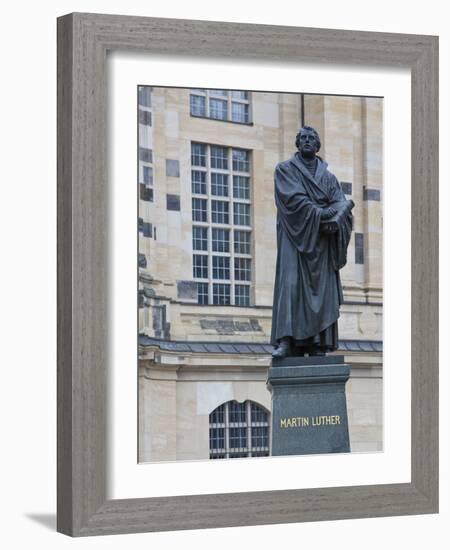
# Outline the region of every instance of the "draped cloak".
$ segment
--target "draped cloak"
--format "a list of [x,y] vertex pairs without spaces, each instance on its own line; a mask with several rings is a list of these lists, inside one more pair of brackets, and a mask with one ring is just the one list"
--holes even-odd
[[[346,263],[346,258],[352,227],[351,201],[347,201],[336,177],[327,170],[327,163],[318,156],[316,171],[313,176],[299,158],[295,155],[277,165],[274,173],[275,199],[277,210],[277,257],[272,320],[271,343],[275,344],[283,337],[290,336],[295,339],[298,346],[311,346],[315,344],[330,350],[337,348],[337,321],[343,297],[339,271]],[[338,211],[336,233],[321,232],[321,208],[334,205]]]

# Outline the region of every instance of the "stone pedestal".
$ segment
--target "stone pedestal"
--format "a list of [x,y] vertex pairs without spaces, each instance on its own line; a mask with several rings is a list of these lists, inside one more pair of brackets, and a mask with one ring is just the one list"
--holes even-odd
[[350,366],[344,363],[344,356],[322,357],[291,357],[283,359],[274,359],[268,373],[267,385],[272,395],[271,455],[276,456],[350,452],[345,386],[350,374]]

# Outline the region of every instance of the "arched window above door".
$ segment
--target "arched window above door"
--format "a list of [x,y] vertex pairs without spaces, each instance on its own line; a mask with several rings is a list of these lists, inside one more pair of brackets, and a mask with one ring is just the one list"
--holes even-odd
[[209,414],[209,443],[211,459],[234,458],[261,456],[269,456],[269,413],[264,407],[252,401],[248,400],[244,402],[230,401],[222,404]]

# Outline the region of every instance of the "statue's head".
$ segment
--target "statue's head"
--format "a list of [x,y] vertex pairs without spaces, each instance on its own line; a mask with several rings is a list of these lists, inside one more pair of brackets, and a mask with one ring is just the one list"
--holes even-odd
[[313,127],[309,126],[303,126],[296,135],[296,139],[295,143],[297,148],[303,157],[314,157],[321,147],[321,143],[319,134]]

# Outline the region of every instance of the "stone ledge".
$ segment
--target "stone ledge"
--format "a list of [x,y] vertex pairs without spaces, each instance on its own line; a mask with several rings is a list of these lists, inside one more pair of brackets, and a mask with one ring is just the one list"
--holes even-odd
[[[162,351],[175,352],[199,353],[238,354],[271,354],[274,348],[268,343],[264,343],[206,342],[172,341],[155,338],[140,334],[139,337],[139,345],[143,348],[158,348]],[[338,352],[382,352],[383,348],[381,341],[358,340],[340,340],[339,345]],[[327,357],[334,357],[332,355]]]

